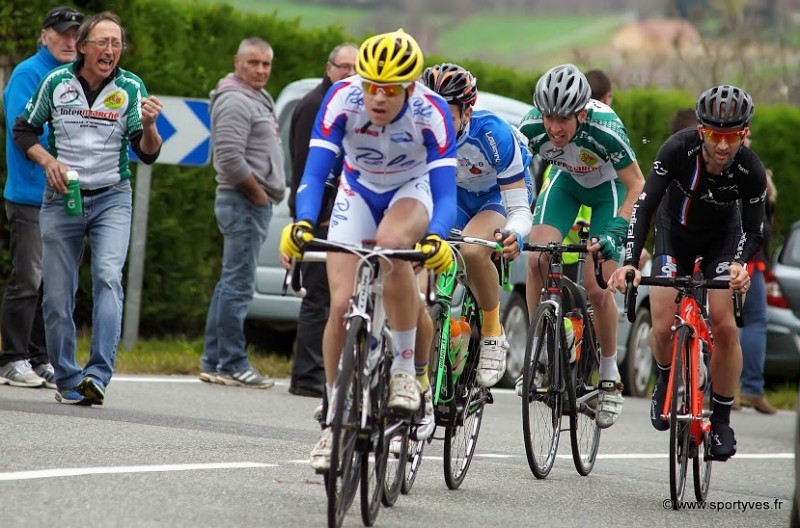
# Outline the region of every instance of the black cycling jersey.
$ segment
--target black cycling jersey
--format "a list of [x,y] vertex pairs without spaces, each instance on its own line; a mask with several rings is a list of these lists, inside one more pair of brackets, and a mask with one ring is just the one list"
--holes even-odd
[[625,251],[625,263],[638,266],[640,254],[648,235],[652,218],[659,205],[661,209],[656,221],[656,231],[663,229],[668,231],[697,234],[699,238],[723,239],[738,238],[731,260],[744,264],[757,252],[762,240],[762,227],[767,186],[765,169],[756,154],[747,147],[741,146],[732,161],[724,169],[722,175],[707,172],[702,152],[704,142],[696,129],[685,129],[671,136],[661,147],[639,198],[633,208]]

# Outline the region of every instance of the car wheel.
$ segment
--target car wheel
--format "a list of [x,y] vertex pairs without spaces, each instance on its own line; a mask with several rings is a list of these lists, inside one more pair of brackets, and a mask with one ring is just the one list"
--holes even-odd
[[502,322],[508,342],[510,346],[507,358],[506,372],[498,384],[498,387],[513,388],[523,366],[529,322],[527,306],[524,296],[515,291],[511,295],[503,313]]
[[631,328],[627,345],[627,354],[622,366],[622,376],[626,395],[641,397],[647,396],[647,391],[654,368],[654,363],[651,349],[648,338],[652,325],[650,310],[646,306],[641,306],[636,315],[636,319]]

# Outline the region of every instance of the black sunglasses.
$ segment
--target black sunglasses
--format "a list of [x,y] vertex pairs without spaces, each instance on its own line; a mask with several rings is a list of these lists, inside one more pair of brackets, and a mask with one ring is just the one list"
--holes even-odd
[[51,14],[48,21],[48,27],[56,25],[65,22],[76,22],[80,24],[83,23],[84,15],[80,13],[73,10],[60,10]]

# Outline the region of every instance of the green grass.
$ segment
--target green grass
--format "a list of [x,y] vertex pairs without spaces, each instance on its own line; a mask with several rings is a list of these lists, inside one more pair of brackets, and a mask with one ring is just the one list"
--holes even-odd
[[[203,350],[203,338],[191,340],[177,338],[173,340],[141,340],[130,350],[120,347],[117,353],[115,368],[115,372],[121,374],[197,375],[200,371],[200,360]],[[263,374],[281,378],[289,377],[291,370],[291,356],[283,351],[266,351],[250,346],[248,350],[248,356],[252,365]],[[84,365],[88,358],[89,336],[78,338],[78,362]]]

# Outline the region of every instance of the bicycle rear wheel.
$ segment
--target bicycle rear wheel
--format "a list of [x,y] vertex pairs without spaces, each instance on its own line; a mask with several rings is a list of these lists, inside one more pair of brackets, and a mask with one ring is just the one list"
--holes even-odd
[[587,476],[592,470],[597,456],[601,431],[596,422],[599,386],[599,366],[600,348],[589,316],[584,306],[583,312],[583,340],[581,346],[581,356],[573,366],[569,394],[571,402],[570,430],[572,453],[575,468],[581,476]]
[[670,426],[670,490],[673,509],[679,509],[684,496],[690,447],[689,442],[690,421],[685,419],[678,419],[679,415],[685,416],[690,414],[689,399],[687,393],[689,389],[690,377],[688,363],[690,348],[690,338],[689,329],[685,327],[679,327],[676,339],[676,348],[672,368],[673,383],[669,422]]
[[411,490],[415,481],[419,468],[421,464],[425,441],[413,441],[409,439],[407,443],[405,471],[405,475],[402,483],[401,490],[402,494],[408,494]]
[[702,443],[697,449],[697,453],[693,460],[693,472],[695,495],[696,499],[701,502],[706,500],[710,484],[712,466],[712,462],[710,452],[710,442],[709,431],[703,431],[702,436]]
[[464,480],[475,451],[485,405],[490,397],[488,389],[479,386],[476,380],[476,366],[480,352],[480,323],[476,302],[469,292],[467,292],[468,298],[463,305],[469,308],[461,315],[466,317],[472,330],[472,337],[469,345],[467,362],[454,390],[455,396],[450,406],[448,425],[445,430],[444,463],[444,474],[446,483],[449,489],[457,489]]
[[555,460],[560,435],[564,393],[560,374],[556,370],[555,355],[561,352],[557,339],[557,324],[561,324],[554,307],[547,302],[538,306],[531,323],[528,333],[523,373],[522,419],[525,448],[529,465],[535,477],[541,479],[545,478],[551,470]]
[[408,446],[409,442],[408,434],[409,430],[408,425],[402,424],[389,434],[385,435],[385,451],[387,455],[383,493],[381,500],[384,506],[390,507],[395,504],[402,490],[402,486],[405,482]]
[[[384,356],[372,372],[371,376],[361,373],[365,386],[369,386],[369,402],[366,427],[361,433],[360,444],[363,448],[361,467],[361,517],[365,526],[372,526],[377,518],[383,498],[385,482],[389,457],[389,439],[385,433],[386,429],[391,422],[387,412],[389,372],[389,366],[383,350]],[[388,340],[384,340],[383,347],[390,346]]]
[[351,506],[358,488],[362,458],[357,449],[362,402],[361,381],[360,376],[356,374],[356,356],[365,357],[367,338],[365,321],[358,317],[350,319],[343,350],[341,366],[335,386],[334,413],[332,424],[332,450],[330,466],[326,478],[328,501],[328,528],[340,528],[344,516]]

